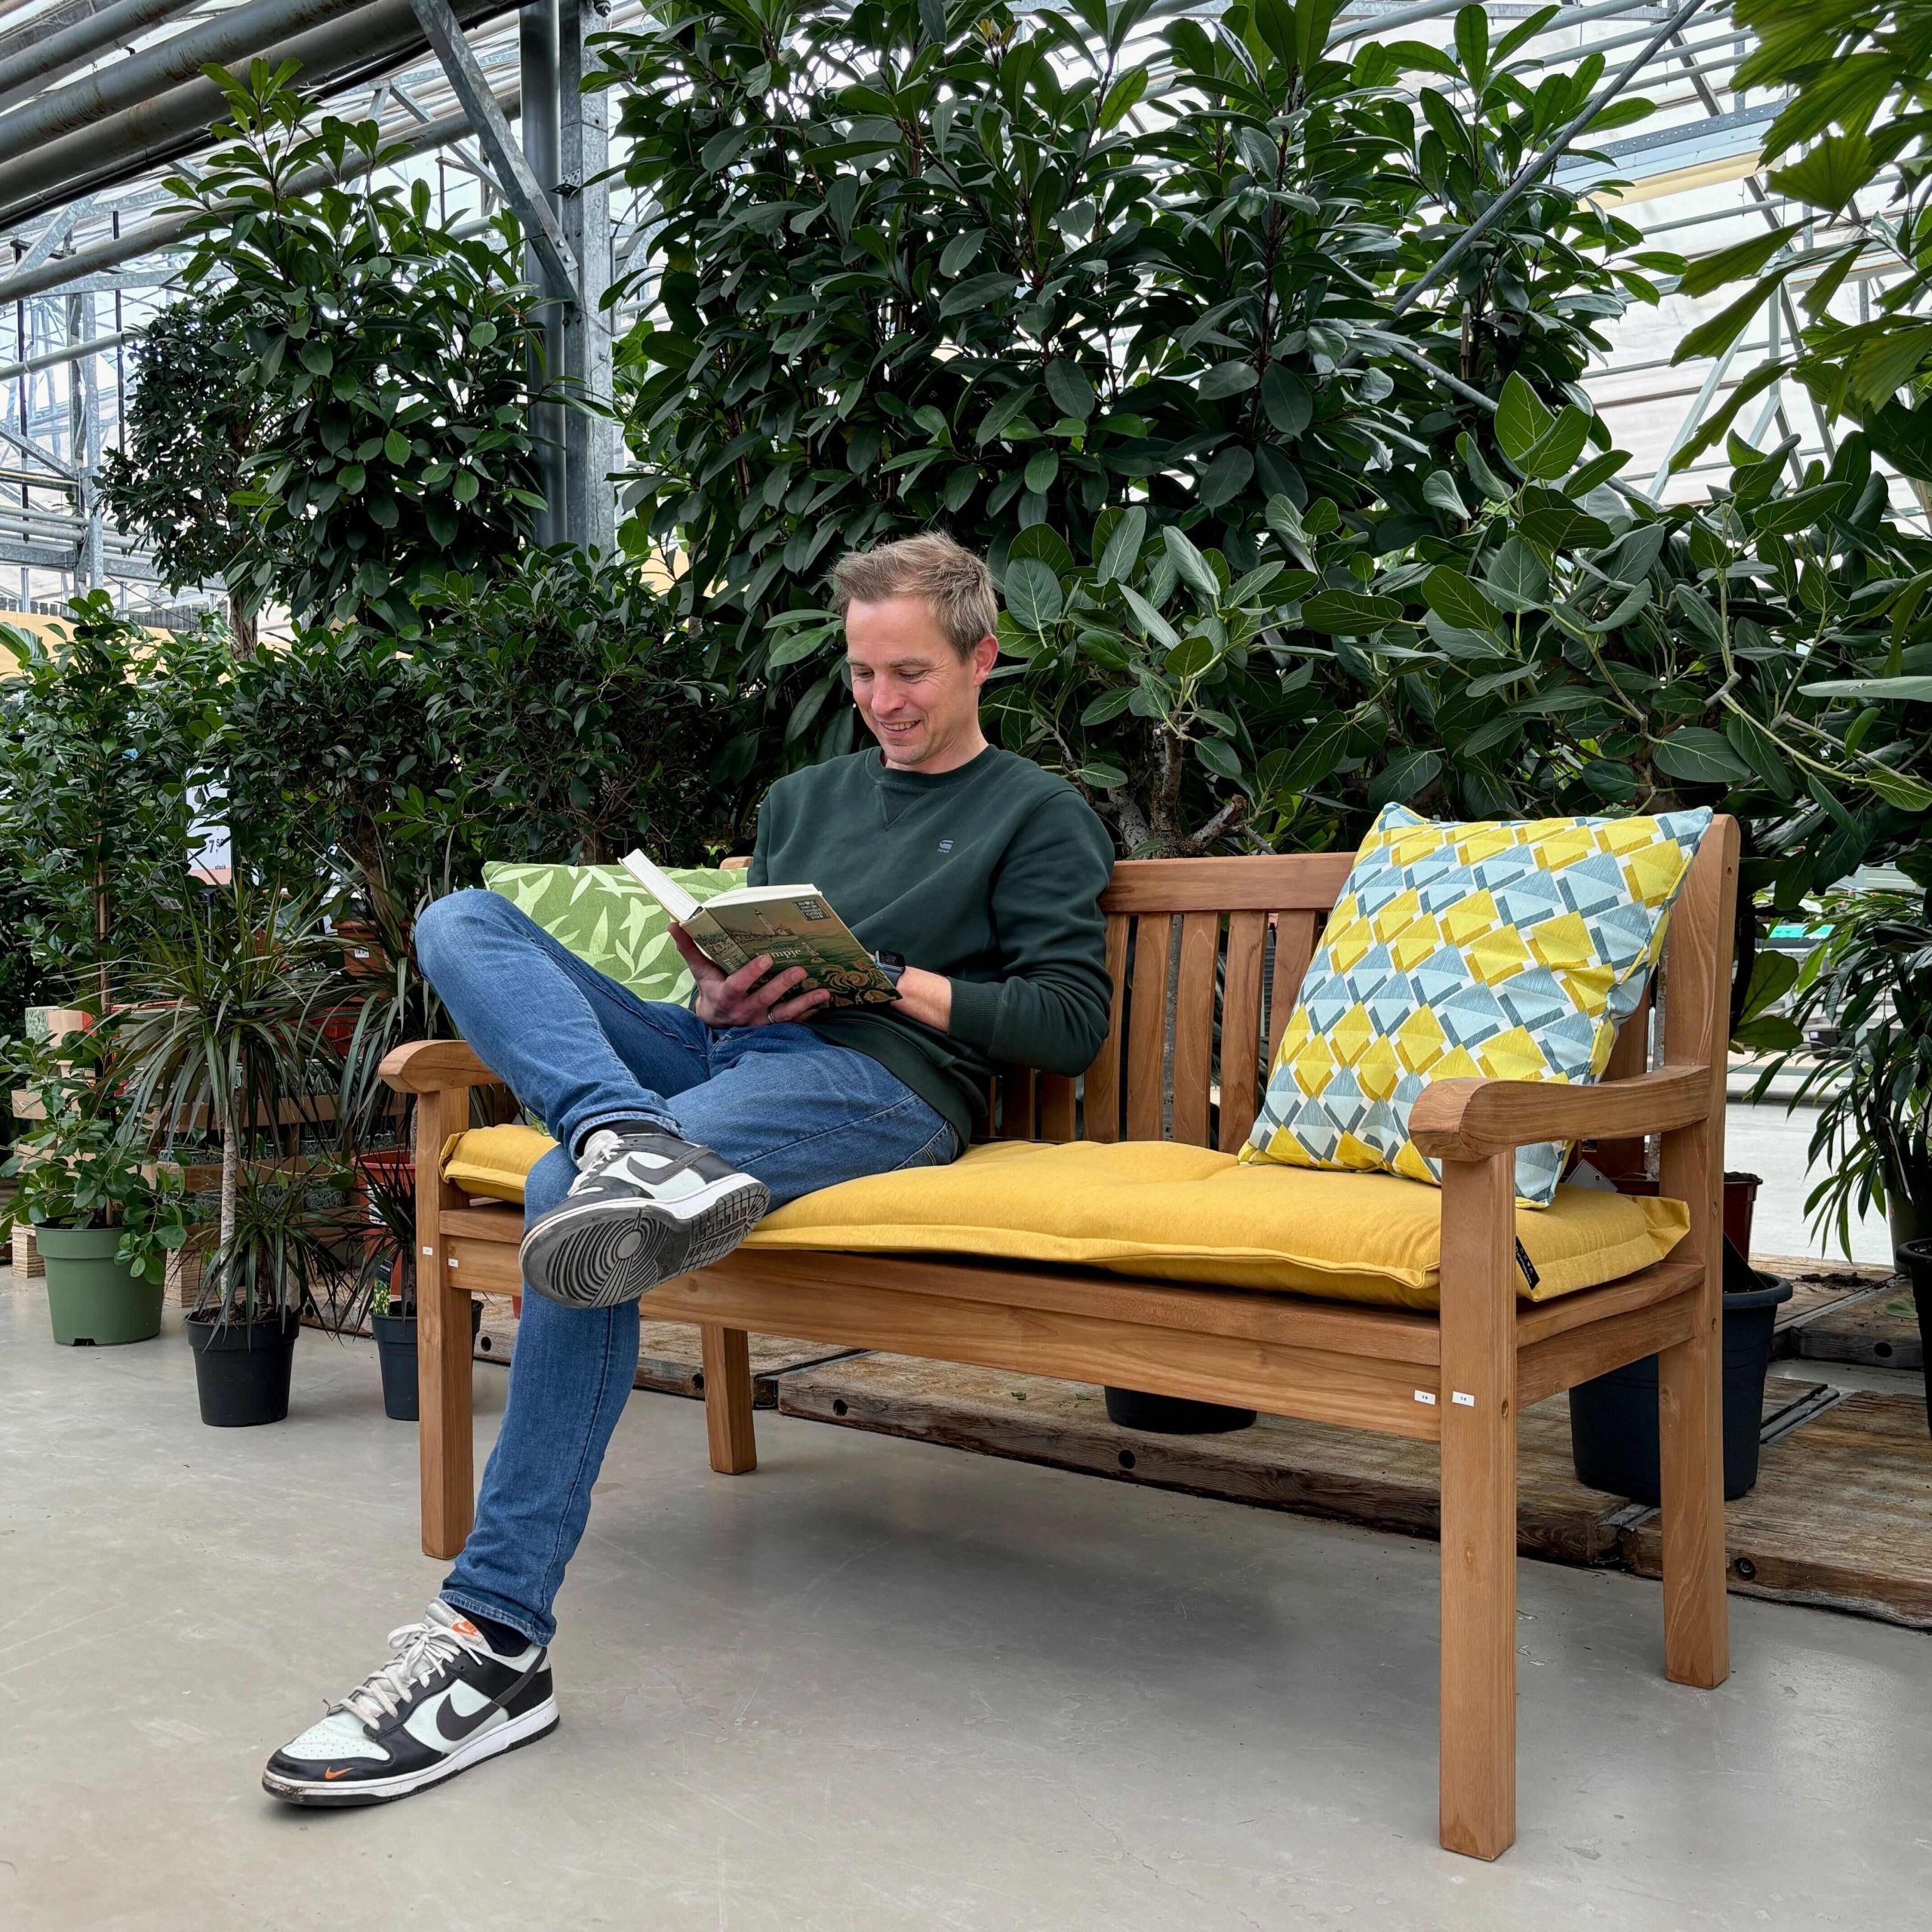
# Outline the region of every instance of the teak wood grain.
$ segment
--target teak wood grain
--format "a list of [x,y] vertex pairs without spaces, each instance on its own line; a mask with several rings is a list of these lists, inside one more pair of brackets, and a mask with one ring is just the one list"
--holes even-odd
[[[746,1331],[780,1332],[839,1346],[1189,1396],[1440,1444],[1442,1550],[1439,1836],[1449,1849],[1493,1859],[1514,1836],[1516,1417],[1524,1404],[1644,1354],[1660,1355],[1666,1670],[1679,1682],[1712,1686],[1728,1669],[1721,1506],[1718,1192],[1722,1168],[1724,1041],[1737,873],[1736,825],[1720,817],[1704,841],[1674,913],[1664,961],[1663,1066],[1651,1072],[1645,1008],[1628,1022],[1600,1086],[1445,1081],[1424,1094],[1413,1118],[1417,1140],[1444,1161],[1439,1315],[1225,1288],[1174,1286],[1091,1271],[909,1255],[798,1253],[746,1247],[703,1272],[661,1284],[643,1299],[643,1313],[700,1327],[711,1463],[728,1474],[755,1466]],[[1122,863],[1103,901],[1112,1003],[1107,1041],[1081,1081],[1020,1071],[993,1082],[992,1131],[1009,1138],[1161,1137],[1237,1149],[1256,1117],[1263,1067],[1272,1057],[1349,860],[1327,854]],[[514,1208],[466,1205],[438,1171],[443,1142],[494,1074],[460,1041],[399,1047],[383,1067],[392,1086],[417,1096],[423,1547],[453,1556],[469,1530],[473,1497],[467,1309],[471,1294],[517,1294],[521,1215]],[[1623,1281],[1537,1304],[1516,1297],[1513,1149],[1527,1141],[1592,1138],[1608,1171],[1641,1171],[1648,1136],[1660,1137],[1663,1192],[1688,1204],[1690,1232],[1672,1257]]]

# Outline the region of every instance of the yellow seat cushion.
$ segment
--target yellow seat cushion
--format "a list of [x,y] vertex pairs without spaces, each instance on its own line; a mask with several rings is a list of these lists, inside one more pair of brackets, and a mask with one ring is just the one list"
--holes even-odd
[[450,1137],[443,1148],[441,1166],[445,1178],[465,1193],[521,1204],[525,1180],[531,1169],[558,1143],[540,1130],[522,1124],[504,1124],[469,1130]]
[[[756,1248],[945,1254],[1102,1269],[1112,1272],[1172,1281],[1296,1292],[1331,1299],[1420,1309],[1438,1305],[1441,1193],[1398,1177],[1241,1163],[1233,1156],[1184,1144],[1134,1140],[1114,1144],[996,1143],[974,1147],[951,1166],[921,1168],[856,1180],[807,1195],[765,1217],[746,1244]],[[1546,1211],[1518,1216],[1518,1235],[1540,1276],[1534,1290],[1518,1273],[1518,1294],[1537,1301],[1619,1279],[1666,1257],[1688,1229],[1683,1204],[1564,1186]],[[482,1134],[524,1134],[535,1146],[522,1171],[551,1144],[531,1131],[492,1128],[460,1137],[460,1156]],[[500,1177],[513,1143],[503,1138],[491,1151]]]

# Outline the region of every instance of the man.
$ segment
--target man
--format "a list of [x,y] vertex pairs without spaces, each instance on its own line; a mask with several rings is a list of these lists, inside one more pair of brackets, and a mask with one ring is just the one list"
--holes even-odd
[[691,1008],[644,1001],[574,957],[497,894],[464,891],[431,906],[416,929],[418,958],[465,1038],[559,1141],[528,1177],[522,1258],[527,1287],[503,1423],[483,1479],[475,1529],[424,1620],[390,1633],[392,1658],[269,1761],[265,1788],[298,1804],[362,1804],[405,1796],[548,1734],[558,1721],[547,1657],[555,1594],[586,1521],[592,1484],[633,1382],[641,1296],[658,1281],[727,1254],[770,1207],[862,1175],[952,1161],[964,1146],[995,1062],[1078,1074],[1103,1041],[1111,997],[1099,900],[1111,871],[1111,847],[1097,817],[1067,783],[985,740],[977,700],[996,658],[995,592],[984,564],[947,538],[930,534],[846,557],[835,574],[854,703],[877,744],[775,783],[761,809],[750,881],[814,883],[897,980],[895,1006],[837,1011],[761,959],[727,976],[673,928],[696,984]]

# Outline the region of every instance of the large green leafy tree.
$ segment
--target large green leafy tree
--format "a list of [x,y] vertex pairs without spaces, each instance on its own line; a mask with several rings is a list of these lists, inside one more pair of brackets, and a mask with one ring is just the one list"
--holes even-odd
[[256,568],[263,562],[257,518],[234,499],[249,482],[270,420],[270,397],[250,376],[251,361],[238,304],[178,302],[164,309],[146,326],[131,351],[134,369],[119,446],[105,453],[100,478],[102,499],[118,526],[147,544],[162,583],[176,593],[214,580],[231,583],[230,622],[244,651],[255,646]]
[[245,82],[225,78],[230,137],[194,177],[169,178],[178,204],[195,212],[196,246],[183,275],[214,332],[246,344],[235,381],[263,401],[265,437],[248,485],[235,498],[253,518],[248,541],[228,567],[231,586],[251,606],[272,598],[304,620],[365,621],[405,639],[420,631],[417,601],[432,578],[450,570],[486,575],[518,552],[539,509],[529,377],[537,341],[515,224],[506,217],[481,235],[460,237],[435,220],[427,183],[376,183],[370,174],[388,155],[377,125],[321,114],[290,85],[293,63],[273,72],[257,61]]
[[[1084,555],[1105,512],[1135,502],[1245,568],[1267,500],[1327,500],[1389,550],[1447,526],[1442,470],[1460,433],[1485,434],[1486,414],[1429,367],[1487,389],[1518,369],[1553,387],[1580,375],[1601,319],[1649,287],[1635,266],[1606,260],[1638,237],[1553,187],[1537,191],[1423,298],[1398,306],[1528,151],[1582,105],[1595,72],[1524,79],[1512,60],[1543,15],[1492,42],[1481,8],[1466,9],[1453,53],[1399,41],[1329,59],[1330,0],[1243,6],[1155,29],[1146,0],[1072,0],[1026,11],[906,0],[673,0],[608,53],[632,148],[627,174],[663,211],[638,282],[641,319],[621,346],[637,466],[628,543],[683,551],[689,597],[706,617],[738,626],[738,678],[754,685],[786,661],[759,647],[768,614],[810,600],[838,549],[937,523],[989,549],[998,571],[1038,531]],[[772,721],[793,757],[843,747],[850,720],[822,681],[784,684]],[[1407,70],[1426,76],[1419,109],[1392,85]]]
[[[1748,836],[1736,1016],[1743,1025],[1789,986],[1789,962],[1753,961],[1753,898],[1788,911],[1869,857],[1912,859],[1932,798],[1932,752],[1907,700],[1871,691],[1877,672],[1932,668],[1918,618],[1932,544],[1890,517],[1869,448],[1857,436],[1793,489],[1783,458],[1737,445],[1730,482],[1708,505],[1659,509],[1609,486],[1624,454],[1587,455],[1584,412],[1549,407],[1517,377],[1503,386],[1494,463],[1466,442],[1467,503],[1454,528],[1386,558],[1324,498],[1300,511],[1283,496],[1270,500],[1256,535],[1261,560],[1246,571],[1137,507],[1103,514],[1089,559],[1041,544],[1007,563],[1001,671],[989,699],[1001,740],[1081,785],[1128,850],[1186,854],[1220,845],[1322,847],[1352,841],[1377,808],[1398,801],[1434,815],[1479,817],[1656,811],[1704,804],[1738,814]],[[836,648],[835,626],[805,615],[778,633],[814,654]]]
[[365,630],[304,632],[288,650],[261,654],[238,671],[220,744],[235,790],[238,848],[255,866],[332,869],[356,890],[386,928],[399,931],[421,898],[478,882],[481,865],[492,858],[605,862],[639,842],[682,863],[731,843],[745,792],[710,780],[738,712],[704,670],[703,651],[667,598],[622,561],[594,563],[579,551],[531,552],[486,583],[438,580],[435,620],[411,650]]
[[118,617],[104,592],[75,599],[72,619],[52,643],[17,634],[20,669],[0,691],[0,844],[14,894],[28,909],[25,933],[42,982],[103,1008],[114,996],[111,964],[153,928],[187,869],[193,810],[189,792],[208,718],[199,681],[185,665],[198,646],[167,643]]

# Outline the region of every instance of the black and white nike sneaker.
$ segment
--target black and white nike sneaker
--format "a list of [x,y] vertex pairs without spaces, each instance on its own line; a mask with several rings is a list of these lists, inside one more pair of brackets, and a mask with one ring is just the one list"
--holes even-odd
[[558,1722],[546,1648],[533,1644],[514,1654],[499,1653],[469,1619],[439,1599],[431,1604],[424,1620],[392,1631],[387,1641],[396,1654],[313,1726],[271,1755],[263,1774],[263,1788],[272,1795],[297,1804],[332,1807],[371,1804],[403,1798],[548,1734]]
[[770,1192],[756,1178],[735,1170],[713,1151],[660,1130],[590,1133],[579,1156],[580,1174],[561,1203],[533,1223],[524,1235],[519,1257],[527,1287],[554,1301],[575,1307],[609,1307],[635,1300],[664,1280],[708,1265],[732,1251],[768,1210]]

